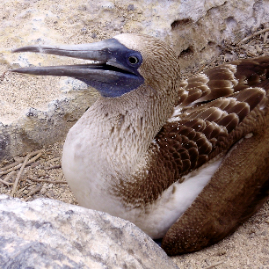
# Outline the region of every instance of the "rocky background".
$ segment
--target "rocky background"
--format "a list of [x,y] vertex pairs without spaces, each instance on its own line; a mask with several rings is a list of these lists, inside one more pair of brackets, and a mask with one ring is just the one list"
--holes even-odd
[[[17,47],[36,44],[45,44],[50,45],[87,43],[102,40],[123,32],[143,33],[155,36],[169,43],[176,51],[181,69],[182,77],[231,60],[268,54],[269,1],[249,0],[236,1],[232,0],[168,1],[141,0],[135,1],[116,1],[90,0],[86,1],[48,0],[37,1],[19,0],[2,0],[0,8],[0,90],[0,158],[2,164],[0,170],[0,192],[18,197],[28,201],[40,197],[52,198],[69,203],[77,204],[61,174],[60,161],[62,142],[68,130],[91,104],[95,101],[98,95],[94,89],[87,89],[83,83],[71,78],[41,77],[28,76],[10,73],[9,69],[33,65],[71,64],[78,61],[46,55],[37,55],[28,53],[12,54],[11,50]],[[200,252],[167,259],[175,262],[181,268],[269,268],[268,227],[269,227],[268,204],[266,204],[260,212],[247,223],[240,227],[235,234],[216,245]],[[26,207],[14,201],[14,208]],[[2,199],[3,208],[7,208],[6,198]],[[140,268],[158,268],[153,265]],[[6,241],[15,236],[10,234]],[[2,217],[0,212],[1,220],[11,220]],[[76,268],[70,263],[68,268]],[[27,224],[28,230],[32,231],[31,227]],[[143,260],[147,260],[146,256],[141,256]],[[4,212],[11,212],[10,208]],[[104,264],[99,268],[106,268]]]
[[[49,45],[86,43],[102,40],[123,32],[143,33],[155,36],[168,42],[176,51],[180,64],[182,73],[200,71],[207,66],[241,57],[252,56],[263,53],[262,48],[256,44],[247,44],[250,42],[242,42],[246,36],[250,36],[260,30],[266,29],[269,18],[269,2],[260,0],[226,1],[222,0],[180,1],[124,1],[97,1],[93,0],[83,1],[44,0],[40,1],[14,0],[3,0],[0,9],[1,20],[0,35],[0,74],[12,68],[34,65],[49,65],[75,62],[73,60],[47,55],[38,55],[27,53],[14,54],[10,53],[12,49],[32,44],[45,44]],[[78,81],[70,78],[36,77],[7,73],[1,77],[0,90],[0,100],[1,104],[0,117],[0,159],[13,156],[46,145],[62,140],[69,129],[81,115],[96,99],[96,94],[95,90],[85,92],[86,86]],[[236,55],[235,50],[244,50],[248,53],[240,52]],[[222,55],[222,59],[217,58]]]

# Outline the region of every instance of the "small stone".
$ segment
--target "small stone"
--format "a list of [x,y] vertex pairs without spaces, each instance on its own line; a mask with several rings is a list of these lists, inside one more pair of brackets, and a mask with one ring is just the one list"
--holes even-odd
[[268,255],[269,255],[269,249],[265,247],[264,246],[261,250],[262,253]]
[[129,4],[131,5],[128,5],[127,10],[132,11],[135,9],[133,4]]
[[40,194],[44,195],[47,191],[47,184],[44,184],[42,187],[41,191],[40,189]]
[[261,234],[263,236],[267,236],[268,232],[266,231],[262,231]]
[[220,250],[219,248],[215,255],[218,256],[222,256],[226,254],[227,252],[224,248],[220,248]]

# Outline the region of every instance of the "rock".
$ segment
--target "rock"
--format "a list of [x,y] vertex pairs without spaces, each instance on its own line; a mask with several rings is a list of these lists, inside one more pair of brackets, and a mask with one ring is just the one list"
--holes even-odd
[[[0,37],[0,74],[9,69],[32,65],[74,64],[74,59],[63,59],[59,57],[29,53],[12,54],[9,50],[22,46],[33,44],[45,44],[50,45],[61,44],[88,43],[111,37],[122,32],[137,32],[152,35],[164,40],[170,44],[176,52],[180,63],[181,72],[196,70],[209,63],[221,53],[225,44],[236,44],[246,36],[255,31],[269,21],[269,2],[253,0],[231,0],[171,1],[167,0],[159,1],[140,0],[136,1],[97,1],[93,0],[85,1],[81,0],[73,1],[61,0],[27,1],[3,0],[3,7],[0,11],[1,18]],[[64,138],[68,130],[90,105],[95,101],[97,96],[94,90],[90,89],[85,92],[85,86],[70,78],[38,77],[8,73],[0,80],[0,123],[0,160],[60,141]],[[226,53],[226,59],[233,59],[233,54]]]
[[19,268],[33,268],[37,269],[42,268],[84,268],[132,268],[136,269],[141,268],[156,269],[171,268],[178,268],[159,246],[137,227],[133,224],[119,218],[113,217],[108,214],[64,203],[59,201],[46,199],[38,199],[31,202],[23,202],[18,199],[14,199],[2,194],[0,197],[0,263],[2,269]]

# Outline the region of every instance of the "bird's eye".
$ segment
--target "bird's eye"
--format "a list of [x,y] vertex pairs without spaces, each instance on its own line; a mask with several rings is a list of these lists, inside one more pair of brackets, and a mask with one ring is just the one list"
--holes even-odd
[[139,64],[139,59],[135,56],[130,56],[128,59],[129,63],[133,65],[137,64],[138,62]]

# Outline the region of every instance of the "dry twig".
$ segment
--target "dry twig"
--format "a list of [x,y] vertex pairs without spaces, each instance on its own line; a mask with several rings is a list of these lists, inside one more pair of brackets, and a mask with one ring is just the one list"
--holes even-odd
[[222,262],[218,262],[210,266],[205,268],[206,269],[211,269],[219,265],[224,263],[224,261],[220,261]]
[[56,157],[51,159],[50,159],[46,162],[48,163],[53,162],[60,161],[60,157]]
[[17,188],[18,183],[25,167],[30,157],[31,153],[28,153],[27,156],[26,156],[24,161],[17,176],[15,181],[13,187],[11,194],[11,196],[14,196],[15,193]]
[[1,167],[1,169],[0,173],[4,170],[8,170],[14,167],[15,166],[16,166],[22,162],[16,161],[3,167]]
[[44,170],[50,170],[57,169],[61,168],[61,165],[54,165],[56,166],[46,167],[45,166]]
[[61,184],[67,184],[67,182],[65,181],[55,181],[44,179],[37,179],[30,176],[28,176],[29,179],[35,182],[42,182],[46,183]]
[[9,183],[8,181],[15,173],[15,171],[13,171],[9,173],[4,179],[5,180],[0,179],[0,182],[8,186],[13,185],[13,183]]
[[25,200],[25,201],[29,201],[32,197],[32,196],[38,192],[42,189],[42,188],[41,184],[40,186],[38,186],[29,192],[28,196]]
[[28,196],[31,196],[35,194],[41,190],[42,189],[42,185],[40,185],[31,190],[28,194]]
[[0,183],[2,183],[6,185],[7,186],[13,185],[13,183],[10,183],[5,181],[1,179],[0,178]]
[[239,46],[252,38],[253,38],[253,37],[266,32],[269,31],[269,28],[267,28],[262,30],[261,30],[254,33],[250,36],[247,37],[243,39],[239,42],[236,44]]
[[[17,165],[13,166],[12,165],[12,164],[7,166],[9,168],[4,167],[0,170],[3,170],[0,172],[0,176],[3,175],[7,174],[13,171],[17,170],[21,168],[23,164],[21,163],[17,164],[17,161],[16,163],[13,163]],[[35,155],[36,155],[36,156],[29,160],[26,164],[27,165],[28,165],[34,162],[39,158],[40,158],[43,153],[43,150],[37,150],[39,151],[35,151],[31,153],[29,153],[29,158]]]
[[23,191],[27,189],[29,187],[27,186],[24,187],[20,189],[16,192],[16,197],[20,197],[22,195]]

